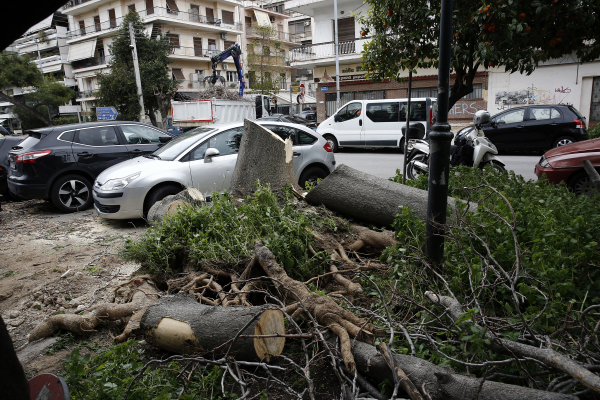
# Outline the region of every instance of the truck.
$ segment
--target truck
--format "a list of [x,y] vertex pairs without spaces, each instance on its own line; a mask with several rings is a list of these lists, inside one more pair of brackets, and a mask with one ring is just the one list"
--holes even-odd
[[240,85],[239,92],[240,100],[213,99],[209,100],[171,101],[171,114],[167,128],[171,134],[180,134],[193,127],[219,123],[242,121],[246,119],[254,120],[272,114],[273,105],[276,106],[276,99],[260,94],[256,95],[244,94],[245,83],[241,66],[239,59],[241,52],[239,45],[235,44],[222,52],[211,57],[213,74],[204,79],[208,84],[214,85],[218,82],[225,83],[224,77],[216,74],[216,66],[229,57],[233,58],[236,68]]

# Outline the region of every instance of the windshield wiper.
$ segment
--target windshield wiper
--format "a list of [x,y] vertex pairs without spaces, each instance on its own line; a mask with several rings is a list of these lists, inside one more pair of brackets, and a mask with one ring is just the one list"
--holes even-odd
[[162,159],[158,156],[154,154],[149,154],[142,156],[144,157],[152,159],[160,159],[158,160]]

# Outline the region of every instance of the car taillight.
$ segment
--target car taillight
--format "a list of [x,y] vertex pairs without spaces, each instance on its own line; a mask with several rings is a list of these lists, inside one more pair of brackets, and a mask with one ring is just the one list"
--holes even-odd
[[179,127],[179,131],[182,132],[183,132],[183,127]]
[[333,150],[329,142],[328,142],[322,147],[328,152],[333,152]]
[[433,108],[430,108],[430,125],[433,125]]
[[574,121],[576,124],[576,128],[585,128],[585,125],[583,121],[579,119],[574,119]]
[[39,151],[27,153],[15,156],[14,159],[15,163],[35,163],[37,159],[48,155],[53,151],[49,150],[45,150],[43,151]]

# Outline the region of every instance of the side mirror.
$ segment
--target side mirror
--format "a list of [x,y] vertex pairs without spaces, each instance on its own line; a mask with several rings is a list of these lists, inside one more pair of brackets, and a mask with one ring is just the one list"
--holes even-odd
[[334,119],[335,122],[340,122],[341,120],[341,119],[338,114],[335,114]]
[[205,153],[204,157],[204,161],[205,163],[209,163],[212,162],[212,157],[217,156],[220,154],[219,150],[218,150],[214,148],[208,148]]
[[160,143],[164,144],[169,142],[169,141],[173,139],[171,136],[163,136],[159,137],[159,139]]

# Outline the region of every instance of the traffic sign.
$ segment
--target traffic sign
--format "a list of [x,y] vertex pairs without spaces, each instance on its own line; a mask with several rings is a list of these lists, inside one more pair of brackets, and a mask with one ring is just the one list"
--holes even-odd
[[303,97],[305,94],[305,86],[306,85],[302,84],[300,86],[300,93]]
[[297,102],[300,104],[304,104],[304,95],[302,93],[297,96]]
[[300,86],[291,86],[291,92],[294,93],[300,93]]
[[99,121],[111,120],[115,120],[118,115],[118,113],[115,107],[96,107],[96,113],[98,122]]

